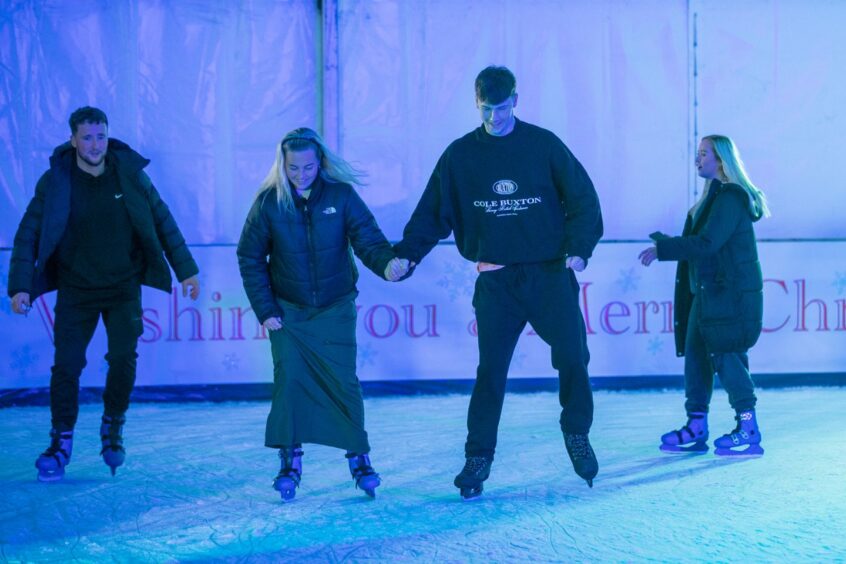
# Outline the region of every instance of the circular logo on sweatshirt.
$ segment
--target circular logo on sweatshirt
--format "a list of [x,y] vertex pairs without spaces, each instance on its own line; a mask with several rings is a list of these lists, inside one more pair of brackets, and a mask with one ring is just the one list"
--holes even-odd
[[517,191],[518,187],[515,181],[504,179],[503,180],[499,180],[493,184],[493,191],[498,194],[503,195],[508,195],[513,193]]

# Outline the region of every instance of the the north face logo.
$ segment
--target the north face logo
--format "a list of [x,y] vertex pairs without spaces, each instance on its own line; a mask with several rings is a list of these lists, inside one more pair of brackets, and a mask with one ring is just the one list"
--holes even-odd
[[517,191],[518,187],[515,181],[504,179],[498,181],[493,184],[493,191],[498,194],[503,195],[508,195],[513,193]]
[[336,209],[335,208],[330,206],[330,207],[325,208],[322,212],[324,214],[328,215],[336,213]]

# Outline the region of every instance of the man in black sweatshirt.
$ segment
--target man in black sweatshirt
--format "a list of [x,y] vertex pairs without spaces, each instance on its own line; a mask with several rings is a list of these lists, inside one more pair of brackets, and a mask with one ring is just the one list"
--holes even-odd
[[508,369],[518,339],[527,322],[552,349],[552,364],[559,374],[560,423],[567,451],[577,472],[590,486],[599,468],[588,438],[593,416],[593,401],[587,371],[589,357],[584,322],[578,303],[579,286],[573,272],[583,270],[603,232],[600,204],[591,180],[580,163],[552,132],[516,119],[513,112],[518,100],[515,77],[506,67],[487,67],[475,80],[476,102],[484,124],[451,144],[441,156],[396,249],[397,256],[419,263],[437,243],[453,233],[460,255],[476,263],[479,272],[473,300],[478,329],[479,365],[468,413],[468,435],[465,447],[466,466],[454,481],[466,500],[480,495],[493,461]]
[[54,326],[55,357],[50,384],[52,426],[50,447],[36,460],[40,481],[60,480],[71,457],[74,427],[78,417],[79,376],[86,363],[85,353],[101,316],[104,322],[108,343],[108,364],[101,429],[102,457],[113,473],[124,461],[122,430],[136,376],[137,342],[143,331],[141,297],[141,284],[171,292],[172,279],[168,261],[181,282],[183,294],[195,299],[199,296],[198,268],[171,213],[143,170],[150,162],[117,139],[109,139],[107,115],[97,108],[83,107],[70,114],[71,139],[55,149],[50,161],[50,169],[41,176],[15,237],[9,273],[8,290],[14,313],[26,313],[39,295],[57,289]]

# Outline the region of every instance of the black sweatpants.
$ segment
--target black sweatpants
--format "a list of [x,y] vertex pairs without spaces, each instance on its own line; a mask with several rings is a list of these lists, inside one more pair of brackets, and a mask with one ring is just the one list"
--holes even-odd
[[755,387],[750,372],[747,352],[708,353],[705,341],[698,324],[700,313],[700,298],[694,295],[690,312],[685,343],[685,378],[686,400],[685,406],[687,413],[708,412],[713,393],[714,376],[718,375],[723,386],[728,394],[730,405],[737,412],[747,411],[755,408],[757,400],[755,393]]
[[72,429],[76,424],[79,408],[79,382],[81,373],[86,364],[86,352],[101,315],[107,332],[108,351],[105,357],[108,367],[104,395],[104,413],[109,416],[122,415],[127,409],[136,377],[137,342],[143,330],[140,288],[122,293],[86,291],[64,288],[58,291],[55,308],[54,329],[55,356],[50,385],[52,426],[59,431]]
[[542,339],[551,346],[552,365],[558,372],[559,379],[560,425],[563,433],[589,433],[593,417],[593,401],[587,369],[589,359],[584,321],[578,305],[579,286],[572,271],[566,268],[563,260],[546,263],[512,265],[498,270],[482,272],[477,279],[473,301],[478,328],[479,365],[468,412],[468,437],[465,446],[465,456],[494,456],[498,429],[505,392],[507,373],[518,338],[528,322]]

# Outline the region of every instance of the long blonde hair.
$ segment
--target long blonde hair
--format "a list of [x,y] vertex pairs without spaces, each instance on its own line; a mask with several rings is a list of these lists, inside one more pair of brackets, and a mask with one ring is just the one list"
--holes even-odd
[[339,156],[329,150],[318,133],[309,128],[302,127],[293,130],[285,135],[277,146],[275,160],[268,174],[260,186],[260,193],[269,188],[275,189],[278,203],[281,209],[290,212],[294,210],[294,203],[291,186],[285,171],[285,157],[288,151],[301,151],[311,149],[316,152],[319,163],[319,174],[325,180],[363,186],[366,173],[356,168]]
[[[765,194],[750,180],[736,145],[729,137],[717,134],[704,136],[702,140],[709,140],[719,164],[719,171],[720,181],[733,183],[742,187],[749,197],[749,211],[755,220],[771,215]],[[711,180],[707,180],[701,197],[693,207],[691,212],[694,216],[707,197],[711,184]]]

